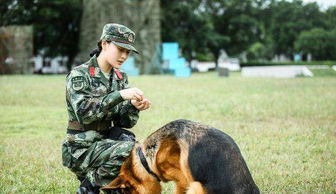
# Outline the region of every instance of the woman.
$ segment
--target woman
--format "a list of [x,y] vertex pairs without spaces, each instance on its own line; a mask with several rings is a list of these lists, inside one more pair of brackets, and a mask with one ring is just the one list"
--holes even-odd
[[98,49],[94,50],[90,55],[92,58],[85,63],[73,69],[67,77],[66,92],[66,98],[69,120],[66,138],[62,146],[63,165],[67,167],[76,174],[81,183],[77,193],[99,193],[99,188],[111,182],[118,174],[121,166],[124,160],[129,154],[134,144],[135,138],[134,134],[124,129],[133,127],[136,123],[139,117],[139,112],[148,109],[151,103],[144,95],[142,91],[136,88],[129,87],[126,74],[119,70],[131,51],[138,53],[134,46],[135,35],[133,31],[123,25],[117,24],[105,24],[102,35],[98,44]]

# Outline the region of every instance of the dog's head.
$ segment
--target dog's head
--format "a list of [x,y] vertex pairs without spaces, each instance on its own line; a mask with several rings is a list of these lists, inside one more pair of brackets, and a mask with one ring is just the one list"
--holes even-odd
[[142,165],[140,160],[136,152],[136,148],[140,145],[135,145],[130,155],[124,162],[122,166],[119,175],[111,183],[101,189],[106,190],[116,189],[124,194],[157,194],[161,193],[161,186],[159,182],[151,175],[150,175]]
[[136,187],[131,185],[129,181],[124,178],[122,177],[124,176],[118,176],[118,177],[111,182],[111,183],[101,189],[104,190],[118,190],[120,193],[125,194],[139,194],[139,192],[137,192]]

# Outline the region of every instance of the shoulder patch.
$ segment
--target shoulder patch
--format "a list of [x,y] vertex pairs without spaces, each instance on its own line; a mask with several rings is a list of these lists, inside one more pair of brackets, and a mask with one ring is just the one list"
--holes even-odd
[[74,77],[71,79],[72,87],[75,91],[78,91],[84,88],[84,77],[82,76],[77,76],[75,77]]
[[94,77],[96,73],[95,74],[95,70],[96,72],[95,67],[91,66],[89,69],[90,76],[93,77]]

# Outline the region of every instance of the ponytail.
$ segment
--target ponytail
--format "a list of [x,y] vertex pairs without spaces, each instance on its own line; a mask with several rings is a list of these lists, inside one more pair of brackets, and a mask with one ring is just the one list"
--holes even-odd
[[90,57],[94,57],[92,56],[96,55],[96,57],[98,57],[101,51],[102,50],[100,50],[97,48],[92,51],[91,52],[89,55]]
[[90,57],[94,57],[92,56],[96,55],[96,57],[98,57],[102,49],[101,43],[103,42],[99,41],[97,44],[97,48],[92,51],[91,52],[89,55]]
[[[97,57],[98,57],[102,50],[102,40],[100,40],[97,44],[97,48],[92,51],[91,52],[89,55],[91,57],[93,57],[95,55]],[[106,40],[107,43],[110,43],[111,41]]]

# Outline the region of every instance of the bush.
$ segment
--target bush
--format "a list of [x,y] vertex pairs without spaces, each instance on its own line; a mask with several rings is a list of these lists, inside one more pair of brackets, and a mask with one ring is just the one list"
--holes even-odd
[[336,44],[335,46],[336,36],[336,29],[329,31],[323,29],[317,28],[315,28],[309,31],[303,31],[298,38],[295,43],[295,48],[305,54],[311,53],[314,59],[317,60],[321,60],[330,59],[335,60],[336,58],[335,54],[336,50]]

